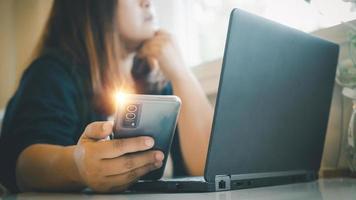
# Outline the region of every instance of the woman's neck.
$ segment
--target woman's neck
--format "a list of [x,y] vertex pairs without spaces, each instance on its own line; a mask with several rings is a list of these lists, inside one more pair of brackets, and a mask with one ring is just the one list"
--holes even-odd
[[133,65],[133,61],[136,54],[137,53],[133,52],[128,54],[122,59],[122,66],[119,67],[122,67],[125,74],[125,75],[130,74],[131,74],[132,67]]
[[121,60],[121,65],[118,67],[121,67],[121,70],[126,79],[125,85],[124,87],[128,90],[130,91],[134,89],[135,85],[134,79],[133,79],[131,71],[132,71],[133,64],[134,58],[136,54],[137,53],[133,52],[128,54]]

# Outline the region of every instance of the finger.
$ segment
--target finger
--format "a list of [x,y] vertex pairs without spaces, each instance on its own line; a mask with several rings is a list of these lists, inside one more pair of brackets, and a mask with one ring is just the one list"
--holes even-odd
[[164,30],[160,29],[155,32],[155,36],[160,35],[164,33]]
[[142,47],[142,48],[153,45],[158,44],[164,44],[170,41],[171,40],[171,36],[168,34],[161,34],[157,35],[150,39],[144,42],[143,46]]
[[112,133],[113,127],[113,122],[111,121],[107,121],[103,122],[94,122],[88,125],[85,129],[81,139],[93,140],[95,141],[97,140],[101,140],[106,138]]
[[168,34],[162,34],[155,36],[156,37],[152,39],[151,38],[150,43],[166,43],[172,40],[172,36]]
[[160,44],[153,44],[155,45],[151,45],[144,48],[140,51],[140,57],[146,57],[157,58],[161,53],[162,49],[162,45]]
[[107,141],[103,141],[95,143],[92,144],[94,149],[95,147],[98,151],[97,153],[99,157],[103,159],[114,158],[121,156],[128,153],[132,153],[147,150],[153,147],[154,143],[154,142],[153,138],[145,136],[139,136],[141,137],[137,137],[122,139],[116,139]]
[[157,70],[158,70],[159,66],[158,68],[158,63],[156,59],[152,57],[147,57],[147,61],[151,70],[151,72]]
[[169,35],[170,35],[170,33],[162,29],[159,29],[161,30],[157,30],[155,33],[155,36],[161,36],[164,35],[162,36]]
[[[111,187],[110,191],[114,191],[117,187],[117,189],[122,189],[122,187],[127,187],[127,185],[129,185],[135,182],[141,177],[150,172],[161,167],[162,166],[162,162],[160,166],[153,165],[151,164],[135,169],[130,171],[126,173],[121,175],[117,175],[106,177],[106,182],[111,185],[113,185],[113,187]],[[118,183],[122,183],[123,184],[118,184]]]
[[146,165],[158,163],[163,162],[164,156],[164,154],[160,151],[146,151],[148,152],[144,152],[127,155],[112,159],[103,160],[101,163],[106,176],[108,176],[124,174],[132,170],[142,167]]
[[173,37],[172,36],[170,33],[163,31],[158,31],[155,36],[154,39],[158,39],[155,41],[159,40],[168,41],[172,40]]

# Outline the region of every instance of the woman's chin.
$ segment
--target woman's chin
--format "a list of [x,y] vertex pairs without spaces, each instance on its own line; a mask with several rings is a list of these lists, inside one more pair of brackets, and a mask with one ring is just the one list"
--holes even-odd
[[136,39],[136,41],[141,42],[143,42],[154,37],[156,32],[156,30],[152,30],[148,31],[142,32],[141,33]]
[[143,34],[141,35],[144,35],[145,40],[149,39],[155,36],[156,31],[157,33],[158,28],[152,27],[154,28],[151,28],[142,32]]
[[129,35],[132,37],[127,37],[126,39],[126,43],[129,49],[131,50],[139,48],[144,42],[154,37],[156,32],[156,30],[152,29],[150,30],[138,31],[139,34],[133,35]]

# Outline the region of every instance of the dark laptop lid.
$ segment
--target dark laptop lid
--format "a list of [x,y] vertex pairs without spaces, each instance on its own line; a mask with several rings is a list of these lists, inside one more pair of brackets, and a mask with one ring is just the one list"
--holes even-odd
[[243,11],[235,9],[231,14],[217,101],[205,172],[205,179],[210,182],[214,181],[216,175],[227,175],[298,171],[317,171],[320,165],[327,125],[339,49],[338,45],[332,43],[253,15]]

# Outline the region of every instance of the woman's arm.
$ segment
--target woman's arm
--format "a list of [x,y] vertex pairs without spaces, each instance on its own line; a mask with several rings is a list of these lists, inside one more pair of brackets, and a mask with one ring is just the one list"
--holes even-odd
[[200,176],[204,174],[205,163],[206,159],[209,142],[213,114],[213,110],[211,105],[197,80],[191,72],[187,71],[183,77],[176,77],[176,79],[172,79],[172,82],[174,93],[181,98],[182,102],[181,115],[180,113],[179,123],[181,150],[189,173],[194,176]]
[[160,68],[167,78],[172,81],[174,93],[182,99],[182,106],[179,121],[179,134],[181,147],[185,164],[190,174],[195,176],[202,175],[203,176],[208,147],[213,116],[213,109],[197,80],[191,72],[186,66],[178,49],[174,41],[170,35],[162,31],[158,31],[155,36],[155,37],[145,43],[140,51],[140,55],[149,59],[150,63],[156,63],[152,60],[157,60]]
[[17,184],[21,191],[77,191],[85,187],[89,187],[95,191],[100,192],[112,192],[123,191],[140,177],[149,172],[162,166],[163,153],[159,151],[145,151],[153,147],[154,143],[153,139],[149,137],[139,137],[126,139],[104,140],[107,136],[111,134],[113,125],[111,122],[94,122],[87,126],[77,145],[65,147],[43,144],[37,144],[27,147],[20,155],[17,162],[16,173]]
[[77,191],[84,188],[83,182],[81,179],[73,158],[73,153],[75,146],[62,147],[62,146],[43,144],[36,144],[28,147],[21,153],[18,159],[16,169],[17,185],[21,191],[30,191],[34,190],[51,191]]

